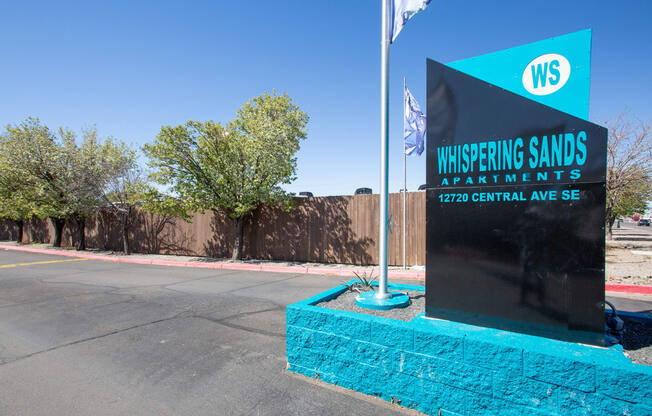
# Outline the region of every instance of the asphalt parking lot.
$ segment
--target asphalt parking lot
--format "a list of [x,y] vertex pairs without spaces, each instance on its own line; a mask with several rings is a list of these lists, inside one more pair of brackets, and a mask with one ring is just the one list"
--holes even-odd
[[[322,386],[285,372],[285,306],[338,284],[339,278],[308,275],[202,269],[126,264],[16,252],[0,251],[0,415],[368,415],[405,414],[402,410],[358,394]],[[649,297],[635,299],[618,297],[611,300],[632,310],[652,309]]]
[[76,261],[56,256],[0,251],[0,415],[371,415],[404,413],[376,400],[367,400],[361,395],[323,387],[285,372],[285,306],[337,284],[340,279],[331,277],[122,264],[91,260]]

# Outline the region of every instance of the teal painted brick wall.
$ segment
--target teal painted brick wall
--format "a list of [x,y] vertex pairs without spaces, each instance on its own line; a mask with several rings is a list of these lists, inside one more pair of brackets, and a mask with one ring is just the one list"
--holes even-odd
[[[286,335],[288,370],[370,395],[433,415],[525,415],[652,415],[652,367],[632,364],[618,347],[605,349],[456,323],[417,317],[409,323],[362,314],[326,309],[314,305],[325,299],[333,298],[345,290],[345,286],[340,286],[286,308]],[[423,287],[390,284],[390,288],[401,290],[423,290]]]
[[544,352],[524,351],[524,375],[529,378],[542,381],[550,382],[557,385],[571,387],[586,392],[590,392],[595,391],[596,370],[595,365],[575,360],[571,357],[566,358],[548,354]]

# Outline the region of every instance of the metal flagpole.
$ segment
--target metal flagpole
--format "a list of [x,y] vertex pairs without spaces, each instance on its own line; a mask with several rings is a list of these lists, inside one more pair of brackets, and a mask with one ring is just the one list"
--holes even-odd
[[[402,244],[403,254],[403,269],[406,269],[406,195],[407,191],[406,182],[406,156],[405,141],[405,137],[403,137],[403,164],[404,176],[403,199],[403,238]],[[404,76],[404,87],[403,96],[404,94],[403,110],[404,114],[403,115],[403,136],[405,131],[405,97],[406,83],[406,79]]]
[[381,138],[380,200],[379,231],[379,280],[378,289],[375,295],[376,299],[386,299],[391,297],[387,290],[387,276],[388,272],[387,263],[388,256],[387,243],[388,191],[388,158],[389,142],[388,138],[389,122],[389,58],[390,36],[390,24],[391,0],[382,0],[381,63]]

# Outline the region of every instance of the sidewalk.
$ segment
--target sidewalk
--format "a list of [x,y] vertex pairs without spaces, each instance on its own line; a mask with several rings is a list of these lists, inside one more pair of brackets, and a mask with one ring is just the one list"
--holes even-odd
[[[311,274],[317,275],[338,276],[349,278],[355,277],[354,273],[373,273],[377,276],[377,266],[361,266],[337,264],[327,264],[261,260],[244,260],[238,261],[192,256],[137,254],[126,256],[116,252],[92,250],[86,251],[77,251],[73,249],[54,248],[46,244],[18,245],[14,242],[5,241],[0,243],[0,249],[90,259],[123,263],[146,264],[179,267],[187,267],[215,269],[261,271],[269,272]],[[425,281],[425,271],[423,266],[415,266],[406,270],[393,266],[388,271],[388,278],[399,280],[412,280]],[[652,285],[612,283],[605,283],[606,292],[612,292],[633,294],[652,295]]]

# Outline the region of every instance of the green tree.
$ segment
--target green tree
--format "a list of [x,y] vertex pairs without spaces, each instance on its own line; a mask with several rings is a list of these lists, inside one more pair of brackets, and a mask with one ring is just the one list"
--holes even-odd
[[66,218],[71,212],[67,191],[67,183],[68,177],[66,169],[73,162],[67,158],[71,156],[70,152],[65,152],[63,142],[70,139],[69,132],[60,129],[58,137],[46,126],[37,119],[31,117],[18,124],[7,126],[8,150],[6,157],[19,173],[37,184],[38,192],[34,200],[37,216],[50,218],[55,231],[53,246],[60,247],[63,230]]
[[107,140],[103,146],[102,152],[106,175],[106,183],[104,189],[104,208],[114,215],[120,225],[124,254],[128,255],[132,252],[129,235],[137,219],[138,209],[142,215],[149,215],[149,222],[144,223],[147,242],[151,248],[157,244],[158,237],[166,225],[173,224],[175,219],[179,217],[187,221],[189,218],[180,201],[159,191],[149,184],[146,176],[137,162],[137,152],[122,141]]
[[81,144],[77,144],[74,133],[67,130],[61,130],[61,134],[64,138],[63,149],[64,158],[68,163],[63,171],[65,179],[64,192],[71,218],[74,220],[77,230],[76,250],[86,250],[85,228],[87,220],[97,213],[102,202],[102,198],[108,177],[107,172],[108,165],[103,153],[104,146],[99,142],[96,128],[94,128],[83,131]]
[[123,142],[119,141],[108,140],[104,143],[102,152],[105,165],[106,182],[103,196],[106,209],[114,215],[120,225],[123,244],[123,251],[126,256],[131,253],[129,233],[134,224],[136,207],[141,204],[149,188],[142,170],[138,165],[136,151]]
[[280,204],[287,207],[292,203],[289,195],[280,187],[295,180],[296,156],[301,140],[306,138],[306,126],[309,118],[286,94],[266,93],[252,99],[239,109],[234,120],[225,126],[211,121],[203,122],[189,121],[184,125],[163,127],[153,143],[144,146],[144,151],[150,160],[150,165],[155,171],[152,177],[160,184],[166,186],[184,202],[186,209],[202,211],[207,209],[224,212],[233,219],[235,231],[232,259],[240,259],[242,250],[244,221],[259,205]]
[[32,208],[32,215],[50,218],[55,232],[53,246],[60,247],[67,218],[73,218],[77,229],[77,250],[85,250],[85,221],[94,214],[99,208],[107,179],[106,165],[100,142],[95,128],[84,130],[79,144],[76,135],[71,129],[60,128],[56,135],[36,118],[28,118],[19,124],[7,126],[6,145],[7,151],[2,163],[12,165],[15,170],[14,174],[30,185],[21,188],[20,195]]
[[614,120],[608,123],[609,133],[607,148],[607,169],[606,186],[607,190],[606,207],[606,226],[609,238],[612,238],[612,228],[614,223],[619,216],[626,216],[639,212],[645,212],[646,204],[652,194],[652,128],[650,124],[639,121],[635,122],[627,118],[626,114],[622,114]]
[[37,210],[36,203],[38,189],[36,184],[30,177],[23,175],[19,169],[11,162],[9,155],[12,148],[11,144],[6,136],[0,136],[0,218],[14,221],[18,229],[16,240],[19,244],[23,239],[24,223],[36,214]]
[[622,189],[619,196],[615,201],[612,208],[608,219],[609,233],[611,238],[613,224],[617,218],[631,216],[637,213],[644,213],[647,209],[647,203],[652,197],[652,183],[650,183],[650,179],[639,173],[639,180],[634,181]]

